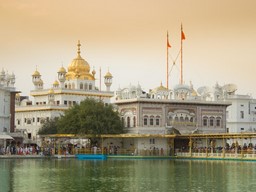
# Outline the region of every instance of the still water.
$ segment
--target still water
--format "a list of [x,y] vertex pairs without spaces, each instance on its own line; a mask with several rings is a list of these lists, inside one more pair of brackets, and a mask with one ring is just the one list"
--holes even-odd
[[33,192],[37,191],[41,192],[62,191],[94,191],[111,192],[115,191],[139,192],[176,191],[180,192],[185,191],[193,191],[197,192],[204,191],[214,191],[218,192],[231,191],[233,192],[256,191],[256,162],[223,161],[177,160],[104,160],[88,160],[66,159],[18,159],[14,160],[8,159],[0,159],[0,192]]

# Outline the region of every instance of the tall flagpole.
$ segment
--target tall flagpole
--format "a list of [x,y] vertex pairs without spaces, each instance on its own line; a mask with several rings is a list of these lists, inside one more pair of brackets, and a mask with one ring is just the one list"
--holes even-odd
[[181,84],[185,83],[183,81],[183,40],[185,40],[185,33],[184,35],[182,24],[181,25],[181,64],[180,68],[181,66],[180,73],[180,84]]
[[166,71],[167,69],[166,74],[166,86],[168,90],[169,87],[169,71],[168,56],[168,47],[169,49],[168,43],[169,45],[168,40],[168,30],[167,33],[167,42],[166,49],[167,53],[166,58],[167,56],[166,61]]
[[169,65],[168,60],[169,62],[168,55],[169,57],[168,50],[170,47],[171,49],[171,46],[169,42],[168,30],[167,32],[167,42],[166,47],[167,51],[166,49],[167,54],[166,57],[167,57],[166,64],[167,71],[166,72],[166,82],[167,86],[166,84],[167,89],[169,89]]
[[182,44],[183,38],[183,33],[182,35],[183,31],[183,28],[181,23],[181,58],[180,69],[181,67],[180,72],[180,84],[183,84],[183,48],[182,46],[183,42]]

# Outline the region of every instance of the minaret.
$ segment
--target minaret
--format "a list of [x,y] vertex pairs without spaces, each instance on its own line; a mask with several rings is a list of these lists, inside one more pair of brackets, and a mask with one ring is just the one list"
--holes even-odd
[[66,73],[67,73],[64,67],[63,66],[59,69],[58,74],[58,79],[60,83],[60,87],[63,88],[64,88],[64,83],[66,79]]
[[39,89],[43,88],[43,81],[41,79],[41,75],[37,69],[36,70],[32,75],[32,81],[34,85],[36,90]]
[[0,84],[4,84],[5,80],[5,75],[6,77],[5,72],[3,68],[0,74]]
[[58,89],[59,87],[59,83],[56,79],[53,84],[53,89]]
[[12,87],[14,87],[15,81],[15,76],[13,72],[10,76],[10,83]]
[[104,82],[106,86],[106,91],[110,91],[110,88],[112,84],[112,78],[113,78],[112,74],[108,71],[104,77]]

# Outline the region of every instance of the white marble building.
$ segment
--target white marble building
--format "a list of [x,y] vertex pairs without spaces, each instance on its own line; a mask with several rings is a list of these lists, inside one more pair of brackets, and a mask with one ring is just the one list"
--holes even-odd
[[0,73],[0,146],[2,145],[6,145],[6,140],[8,139],[12,139],[11,135],[10,137],[10,132],[14,132],[14,102],[15,98],[16,90],[14,86],[15,82],[15,76],[13,73],[11,74],[3,70]]
[[29,93],[33,98],[33,102],[26,97],[25,98],[17,94],[16,99],[16,120],[15,118],[16,129],[25,131],[29,139],[36,141],[37,137],[37,133],[43,122],[48,119],[60,116],[67,109],[75,104],[78,104],[86,98],[93,98],[101,100],[105,103],[109,103],[114,94],[110,89],[113,77],[111,73],[108,71],[104,77],[104,82],[106,86],[105,90],[100,90],[95,83],[96,79],[95,75],[96,71],[91,69],[89,63],[80,56],[80,44],[78,41],[78,46],[77,57],[68,65],[67,70],[62,66],[57,72],[59,78],[53,82],[52,87],[44,88],[44,83],[41,74],[37,69],[32,75],[32,81],[34,85],[34,89]]
[[[224,98],[235,93],[228,90],[216,84],[213,89],[202,87],[196,91],[191,83],[191,85],[180,84],[175,86],[173,90],[169,90],[161,84],[159,87],[151,90],[147,93],[142,90],[140,85],[134,86],[129,86],[123,89],[119,88],[116,93],[116,99],[115,103],[118,107],[122,120],[127,131],[131,134],[136,134],[145,135],[150,134],[153,138],[141,138],[131,139],[130,143],[133,143],[139,151],[146,147],[162,149],[167,150],[169,143],[168,139],[159,137],[159,135],[167,135],[171,133],[184,135],[188,134],[199,133],[205,134],[212,133],[226,133],[226,113],[227,107],[232,104]],[[178,141],[175,142],[179,145]]]

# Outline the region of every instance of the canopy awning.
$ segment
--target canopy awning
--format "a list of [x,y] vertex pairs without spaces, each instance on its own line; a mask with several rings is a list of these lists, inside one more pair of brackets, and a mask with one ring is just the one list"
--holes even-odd
[[9,139],[10,140],[14,140],[14,138],[9,135],[5,134],[0,134],[0,140],[5,140]]

